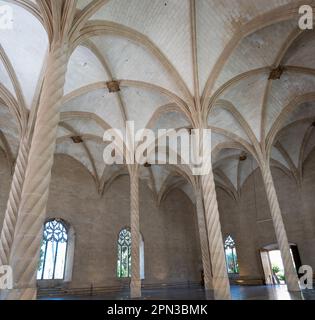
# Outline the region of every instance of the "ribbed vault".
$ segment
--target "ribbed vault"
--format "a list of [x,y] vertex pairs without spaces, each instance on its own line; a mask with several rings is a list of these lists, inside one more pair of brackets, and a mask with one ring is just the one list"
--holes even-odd
[[[105,144],[102,138],[105,130],[109,128],[124,129],[126,120],[134,120],[136,128],[179,128],[196,126],[200,118],[213,130],[212,141],[213,161],[217,186],[225,189],[236,199],[247,177],[258,167],[259,153],[268,153],[272,163],[294,177],[298,184],[303,177],[303,165],[315,146],[315,32],[298,30],[298,8],[304,0],[272,0],[265,2],[253,0],[181,0],[89,0],[78,0],[71,40],[72,55],[69,62],[57,142],[56,153],[65,154],[82,163],[94,178],[97,190],[102,193],[116,177],[127,172],[124,166],[105,166],[102,157]],[[52,28],[49,16],[49,1],[12,0],[0,1],[0,5],[10,5],[14,13],[13,30],[0,31],[0,145],[12,166],[16,157],[20,138],[37,107],[43,79],[43,72]],[[158,203],[171,188],[180,188],[191,197],[195,180],[185,168],[173,166],[153,166],[141,169],[141,178],[147,181]],[[118,81],[121,91],[110,93],[107,84],[111,81]],[[80,137],[81,141],[74,141],[73,137]]]

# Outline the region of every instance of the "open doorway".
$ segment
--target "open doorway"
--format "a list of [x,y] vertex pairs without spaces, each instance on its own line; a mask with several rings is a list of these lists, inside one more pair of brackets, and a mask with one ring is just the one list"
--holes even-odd
[[271,250],[273,251],[269,251],[269,255],[272,269],[273,279],[273,284],[282,285],[284,285],[285,284],[284,267],[282,259],[280,250]]
[[[263,269],[264,270],[265,282],[266,285],[285,285],[285,281],[284,268],[280,250],[277,245],[270,245],[263,248],[260,252]],[[298,271],[301,265],[301,262],[298,250],[297,245],[293,244],[290,244],[290,250],[296,271],[297,269]]]

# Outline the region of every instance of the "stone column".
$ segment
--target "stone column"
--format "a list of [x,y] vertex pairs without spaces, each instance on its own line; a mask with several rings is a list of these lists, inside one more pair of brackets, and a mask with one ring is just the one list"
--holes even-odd
[[[212,167],[207,175],[203,175],[201,179],[202,183],[205,211],[209,247],[212,266],[214,298],[217,300],[230,300],[231,298],[229,281],[226,264],[225,254],[220,221],[214,179]],[[211,162],[211,159],[207,160]]]
[[57,132],[60,116],[60,105],[63,93],[68,60],[68,44],[59,40],[53,42],[50,49],[45,75],[45,79],[41,94],[30,152],[22,194],[15,234],[10,257],[10,264],[13,270],[14,289],[8,293],[7,299],[21,299],[25,300],[36,299],[37,292],[36,283],[36,278],[43,224],[45,219],[51,173],[53,163]]
[[196,207],[198,223],[198,227],[200,239],[201,252],[202,256],[202,261],[204,274],[204,278],[205,290],[211,290],[213,289],[212,282],[212,277],[210,257],[207,232],[204,213],[204,208],[202,196],[202,192],[203,191],[199,190],[196,193]]
[[0,241],[0,265],[9,265],[9,261],[11,249],[14,237],[14,235],[17,219],[21,198],[22,189],[24,181],[27,164],[29,149],[29,140],[26,134],[21,139],[13,177],[12,180],[11,187],[3,224]]
[[264,184],[272,218],[276,236],[281,255],[283,262],[285,274],[286,282],[289,291],[300,291],[299,282],[296,271],[294,266],[293,259],[291,255],[290,248],[286,232],[282,217],[277,195],[272,176],[269,164],[265,163],[261,165],[261,170]]
[[139,179],[138,170],[135,165],[131,170],[130,175],[130,210],[131,218],[130,216],[131,224],[131,277],[130,290],[131,298],[141,298],[141,290],[140,267],[140,240],[139,203]]

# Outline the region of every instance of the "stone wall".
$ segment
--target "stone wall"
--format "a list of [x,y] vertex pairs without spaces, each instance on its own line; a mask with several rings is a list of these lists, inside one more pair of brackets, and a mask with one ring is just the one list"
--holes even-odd
[[[93,178],[81,164],[66,156],[56,155],[53,170],[51,188],[47,211],[47,218],[62,218],[72,226],[75,232],[75,248],[72,281],[66,285],[72,288],[106,287],[110,288],[128,286],[128,280],[119,280],[116,276],[117,247],[116,243],[118,234],[121,229],[129,226],[129,176],[122,176],[115,180],[103,197],[97,193]],[[158,208],[150,191],[145,182],[140,182],[140,225],[145,247],[145,276],[144,285],[183,284],[199,282],[201,268],[200,247],[194,206],[186,195],[178,189],[171,192]],[[232,235],[236,243],[241,279],[263,279],[263,273],[259,251],[264,246],[277,243],[260,173],[257,169],[245,182],[242,187],[239,201],[237,201],[221,188],[217,190],[223,236]],[[314,200],[315,180],[315,150],[305,164],[302,186],[298,188],[294,179],[279,169],[272,169],[289,242],[297,244],[303,264],[310,264],[315,270],[315,256],[313,252],[315,245],[315,204]],[[10,171],[4,154],[0,151],[0,227],[2,225],[10,184]]]
[[[117,249],[117,238],[121,229],[130,226],[129,177],[125,175],[117,178],[103,196],[98,195],[92,176],[79,163],[65,156],[56,156],[47,211],[47,216],[51,218],[55,217],[65,219],[75,230],[75,243],[73,275],[70,287],[74,288],[101,287],[119,287],[128,284],[128,280],[121,280],[116,277]],[[178,190],[171,192],[158,209],[150,190],[146,184],[140,182],[140,228],[144,240],[145,272],[144,285],[161,284],[191,283],[200,281],[201,261],[194,207],[188,197],[182,192]]]
[[[260,249],[268,245],[276,244],[276,238],[266,197],[261,175],[259,169],[248,177],[241,189],[241,195],[238,202],[222,189],[217,189],[220,214],[222,223],[223,238],[230,234],[235,239],[239,262],[240,272],[240,277],[247,279],[263,279],[263,271],[260,258]],[[315,271],[315,258],[313,249],[315,245],[315,204],[314,200],[315,180],[315,150],[310,156],[304,166],[304,172],[302,186],[298,187],[294,179],[283,171],[277,168],[272,168],[272,172],[277,191],[279,201],[289,242],[297,245],[301,259],[302,264],[311,265]]]

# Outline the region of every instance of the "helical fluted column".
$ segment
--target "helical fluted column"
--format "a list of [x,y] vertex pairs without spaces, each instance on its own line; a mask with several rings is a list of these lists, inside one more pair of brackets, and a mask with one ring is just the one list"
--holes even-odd
[[131,218],[130,216],[131,226],[131,275],[130,290],[131,298],[137,298],[141,297],[141,290],[140,267],[140,233],[139,200],[139,174],[136,165],[131,169],[130,176],[130,210]]
[[286,281],[287,286],[289,291],[300,291],[299,281],[297,275],[293,262],[293,259],[291,255],[290,248],[281,212],[278,199],[271,172],[270,167],[267,163],[260,166],[263,178],[264,184],[272,218],[276,236],[279,248],[283,262]]
[[[229,281],[226,264],[225,253],[223,243],[219,213],[214,180],[212,168],[209,173],[201,177],[202,183],[205,211],[207,229],[210,254],[212,269],[214,298],[217,300],[230,300],[231,298]],[[207,160],[211,162],[211,159]]]
[[7,204],[7,208],[5,213],[3,225],[1,233],[0,244],[0,266],[9,265],[10,254],[14,237],[15,230],[17,219],[18,212],[20,204],[23,184],[24,183],[25,175],[26,170],[29,151],[29,140],[27,135],[24,135],[21,140],[11,185],[11,187]]
[[46,212],[46,206],[48,198],[49,186],[51,178],[51,171],[53,163],[57,132],[60,116],[60,105],[63,95],[68,59],[68,44],[58,39],[51,44],[45,75],[44,83],[41,94],[30,152],[22,194],[21,201],[13,244],[10,259],[10,264],[13,270],[14,289],[9,292],[7,299],[24,299],[28,300],[36,298],[37,291],[36,286],[36,276],[39,258],[40,245],[42,236],[42,230]]
[[205,290],[211,290],[213,289],[212,282],[212,278],[211,267],[209,247],[208,240],[206,225],[205,221],[204,208],[201,189],[196,192],[196,208],[197,214],[198,226],[200,241],[202,260],[204,275],[204,280]]

